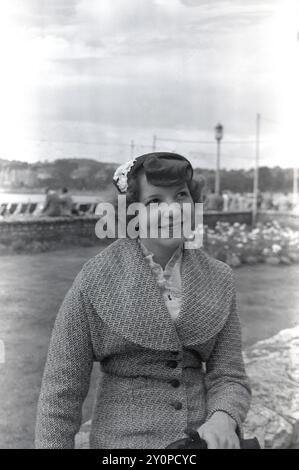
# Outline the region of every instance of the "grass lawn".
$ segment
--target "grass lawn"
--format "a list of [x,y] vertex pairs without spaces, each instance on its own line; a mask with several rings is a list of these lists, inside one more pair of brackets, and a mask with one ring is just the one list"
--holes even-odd
[[[52,327],[59,307],[66,292],[75,276],[85,261],[96,253],[100,248],[88,247],[31,255],[2,256],[0,259],[2,275],[0,281],[0,340],[5,341],[6,363],[0,365],[0,448],[33,448],[33,441],[37,400]],[[243,342],[245,347],[270,336],[285,328],[299,324],[299,293],[297,289],[299,277],[299,266],[277,266],[259,265],[251,267],[243,267],[235,271],[239,301],[239,307],[243,330]],[[90,392],[84,405],[83,416],[84,420],[90,417],[97,372],[95,368],[92,378]]]

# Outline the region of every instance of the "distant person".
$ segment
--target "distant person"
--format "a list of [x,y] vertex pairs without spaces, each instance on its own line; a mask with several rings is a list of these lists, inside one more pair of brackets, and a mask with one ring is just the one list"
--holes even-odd
[[265,194],[264,201],[264,208],[266,211],[275,209],[274,208],[273,195],[274,194],[270,193],[266,195]]
[[61,206],[61,215],[65,216],[69,216],[73,215],[72,208],[73,210],[73,200],[71,196],[68,191],[68,188],[64,187],[61,190],[60,200]]
[[243,211],[245,210],[246,202],[245,197],[243,193],[238,193],[239,195],[239,211]]
[[257,197],[257,208],[259,211],[262,207],[263,201],[264,197],[263,199],[263,195],[259,190]]
[[54,217],[62,215],[61,214],[61,205],[60,198],[56,191],[52,190],[48,187],[45,192],[46,192],[46,198],[45,203],[41,211],[41,215],[45,215],[50,217]]
[[281,212],[286,212],[291,210],[292,205],[289,199],[288,193],[286,191],[281,197],[279,200],[278,205],[278,210]]
[[219,212],[223,211],[224,203],[223,195],[221,194],[217,194],[217,211]]
[[239,211],[239,198],[240,194],[238,193],[234,193],[236,194],[232,194],[231,199],[230,206],[230,210],[233,211]]
[[230,198],[227,191],[223,191],[222,193],[223,203],[223,211],[227,212],[229,209],[229,204]]
[[246,196],[246,210],[252,210],[253,208],[253,194],[251,193],[247,193]]
[[212,211],[219,212],[223,210],[223,199],[222,195],[218,194],[217,195],[213,189],[210,194],[207,195],[206,204],[206,210],[208,211]]

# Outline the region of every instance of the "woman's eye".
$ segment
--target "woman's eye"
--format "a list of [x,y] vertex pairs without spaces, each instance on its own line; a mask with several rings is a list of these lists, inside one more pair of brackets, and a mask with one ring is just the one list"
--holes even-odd
[[153,199],[147,202],[146,205],[148,205],[152,203],[159,203],[160,200],[157,198],[153,198]]
[[187,192],[188,191],[181,191],[176,195],[179,197],[184,197],[188,195]]

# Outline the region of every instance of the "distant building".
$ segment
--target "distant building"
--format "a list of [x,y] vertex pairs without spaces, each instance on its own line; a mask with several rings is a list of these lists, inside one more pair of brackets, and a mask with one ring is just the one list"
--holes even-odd
[[38,180],[41,181],[49,180],[49,179],[53,178],[53,176],[51,172],[44,170],[40,170],[37,175]]
[[35,171],[29,168],[16,168],[6,167],[0,170],[0,182],[1,186],[5,188],[16,187],[28,187],[32,188],[36,186],[38,182],[37,175]]

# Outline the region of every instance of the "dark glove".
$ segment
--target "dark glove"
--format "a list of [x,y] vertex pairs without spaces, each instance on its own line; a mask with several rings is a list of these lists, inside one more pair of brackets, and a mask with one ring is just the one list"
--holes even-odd
[[166,447],[166,449],[207,449],[207,445],[205,441],[200,437],[197,431],[189,430],[191,431],[185,431],[188,436],[188,437],[173,442]]
[[[199,436],[198,431],[190,430],[185,432],[188,436],[188,437],[173,442],[166,447],[166,449],[208,449],[206,442]],[[261,448],[257,439],[257,438],[250,439],[240,440],[240,449],[259,449]]]

